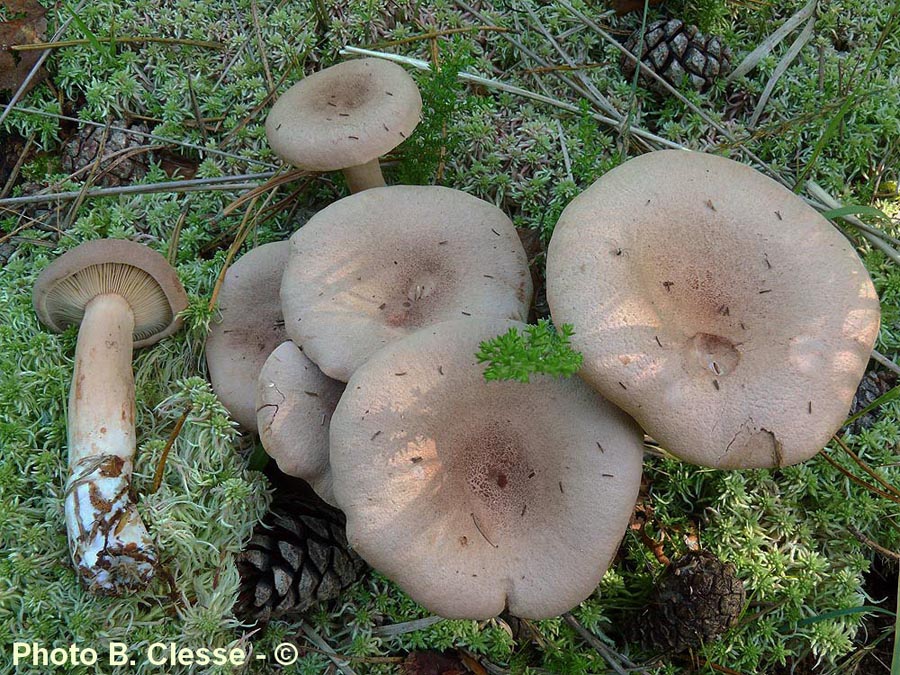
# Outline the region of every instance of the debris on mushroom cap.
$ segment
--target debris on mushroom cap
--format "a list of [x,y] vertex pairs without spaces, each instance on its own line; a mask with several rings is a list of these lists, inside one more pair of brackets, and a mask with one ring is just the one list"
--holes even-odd
[[292,341],[286,341],[273,351],[265,362],[259,375],[256,401],[259,433],[262,444],[266,451],[277,463],[281,472],[306,480],[323,500],[334,505],[329,457],[329,429],[332,415],[345,388],[345,384],[328,378],[303,353]]
[[266,121],[266,132],[269,143],[277,155],[295,167],[312,171],[331,171],[364,164],[390,151],[409,137],[419,121],[422,103],[416,84],[401,66],[379,59],[367,58],[343,62],[310,75],[291,87],[274,104]]
[[289,250],[288,241],[268,243],[252,249],[233,264],[226,273],[218,298],[221,321],[212,324],[206,344],[206,359],[213,388],[222,403],[244,428],[253,431],[257,430],[256,395],[256,383],[263,365],[274,348],[286,339],[279,295],[279,289]]
[[626,529],[638,493],[642,458],[642,434],[635,423],[579,380],[536,376],[529,385],[510,381],[485,381],[474,356],[481,341],[524,324],[497,319],[447,321],[421,330],[380,350],[354,373],[332,419],[330,455],[337,504],[347,515],[348,542],[362,557],[431,611],[449,618],[486,619],[507,609],[517,617],[540,618],[559,615],[590,595],[613,558]]
[[178,331],[183,321],[176,315],[187,307],[187,297],[176,273],[162,255],[143,245],[125,240],[102,239],[85,242],[54,260],[39,276],[33,289],[33,302],[36,313],[43,324],[55,332],[61,332],[70,326],[80,324],[86,304],[100,294],[117,293],[126,299],[134,315],[134,347],[138,348],[152,344]]
[[510,220],[495,206],[457,190],[431,186],[393,186],[366,190],[335,202],[317,214],[291,237],[291,251],[280,291],[287,333],[329,377],[344,381],[380,347],[419,328],[445,320],[479,316],[525,320],[533,289],[524,249]]
[[749,167],[720,157],[684,151],[661,151],[635,158],[606,174],[568,206],[559,220],[549,247],[547,266],[548,298],[554,322],[574,324],[573,346],[585,355],[581,375],[602,394],[631,414],[661,446],[686,461],[718,468],[778,467],[806,460],[819,451],[842,424],[873,347],[880,321],[879,301],[867,272],[847,240],[798,196]]

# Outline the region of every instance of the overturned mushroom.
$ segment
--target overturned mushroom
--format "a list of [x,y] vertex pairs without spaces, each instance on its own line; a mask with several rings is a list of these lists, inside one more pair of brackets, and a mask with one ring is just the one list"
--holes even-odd
[[258,379],[256,404],[260,439],[266,451],[277,463],[280,470],[286,474],[304,479],[322,499],[333,505],[332,479],[329,461],[329,430],[332,414],[346,385],[326,377],[303,353],[292,341],[286,341],[272,352],[263,366]]
[[286,339],[279,295],[279,289],[289,250],[288,241],[281,241],[262,245],[251,250],[234,263],[226,273],[218,299],[221,321],[212,324],[206,344],[206,358],[212,386],[222,403],[243,428],[253,431],[258,430],[255,400],[256,384],[261,368],[272,351]]
[[311,171],[343,171],[351,193],[385,185],[378,158],[396,147],[410,136],[419,121],[422,103],[416,84],[401,66],[379,59],[368,58],[343,62],[308,76],[293,86],[276,101],[266,121],[266,134],[273,151],[292,166]]
[[157,559],[156,549],[130,497],[130,481],[135,451],[135,395],[131,360],[133,347],[148,346],[180,329],[181,321],[176,315],[187,306],[187,298],[175,272],[161,255],[140,244],[115,239],[86,242],[61,256],[43,271],[34,285],[33,300],[39,319],[55,332],[80,323],[68,409],[69,476],[66,487],[65,513],[72,560],[83,582],[90,591],[101,594],[116,594],[145,585],[153,576]]
[[718,468],[778,467],[806,460],[819,451],[842,424],[868,360],[879,328],[880,304],[868,274],[850,244],[824,218],[787,189],[749,167],[720,157],[684,151],[659,151],[635,158],[606,174],[565,208],[550,242],[547,266],[548,299],[554,321],[574,324],[573,346],[585,355],[581,375],[602,394],[631,414],[660,445],[686,461]]
[[495,616],[507,607],[515,616],[535,618],[553,617],[575,606],[591,594],[613,558],[626,529],[639,488],[642,457],[642,435],[633,421],[578,380],[535,376],[530,383],[486,381],[474,355],[481,341],[524,324],[496,319],[476,319],[447,322],[427,327],[382,349],[354,373],[332,419],[330,454],[337,505],[347,514],[348,542],[366,561],[400,585],[413,599],[443,617],[482,619]]
[[328,377],[344,381],[380,347],[423,326],[446,320],[476,316],[525,320],[530,305],[532,284],[524,249],[510,220],[495,206],[459,191],[441,187],[395,186],[371,189],[342,199],[319,212],[292,236],[290,256],[280,288],[287,334]]

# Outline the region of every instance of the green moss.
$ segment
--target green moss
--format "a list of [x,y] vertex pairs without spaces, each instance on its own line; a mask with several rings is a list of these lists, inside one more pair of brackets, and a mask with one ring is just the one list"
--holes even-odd
[[[135,646],[170,637],[205,646],[232,644],[246,634],[230,614],[238,580],[232,559],[265,509],[268,485],[249,466],[236,429],[206,384],[202,350],[212,289],[243,211],[217,218],[236,194],[206,192],[86,199],[57,247],[50,232],[27,227],[14,214],[0,213],[0,229],[16,233],[17,252],[0,273],[0,550],[0,647],[15,639],[47,642],[123,640]],[[99,123],[136,114],[156,120],[154,134],[177,141],[170,149],[197,163],[198,178],[260,171],[259,161],[274,162],[262,125],[269,85],[262,54],[280,93],[304,73],[336,60],[342,44],[371,45],[431,30],[480,24],[452,3],[391,3],[324,0],[320,3],[258,4],[260,40],[256,37],[250,0],[216,0],[204,3],[99,0],[78,11],[88,31],[97,36],[161,36],[220,41],[225,50],[154,44],[115,45],[113,57],[104,57],[90,44],[53,50],[47,63],[57,92],[42,83],[23,102],[51,114],[67,110]],[[34,277],[58,253],[86,239],[108,236],[136,238],[166,254],[182,212],[185,216],[174,260],[191,297],[184,332],[136,355],[139,445],[135,484],[143,517],[159,542],[174,586],[160,582],[138,596],[117,600],[85,596],[68,562],[62,511],[66,438],[65,409],[76,331],[52,336],[38,324],[29,302]],[[835,664],[861,640],[862,613],[805,624],[813,616],[870,603],[863,595],[863,576],[874,554],[848,532],[851,526],[888,548],[900,549],[891,504],[853,484],[821,458],[776,472],[724,473],[655,458],[647,462],[657,529],[698,528],[702,545],[735,564],[755,603],[728,637],[701,650],[699,656],[740,672],[767,672],[808,652],[826,664]],[[592,106],[551,75],[528,72],[535,66],[500,33],[469,33],[437,40],[442,71],[418,74],[427,118],[387,172],[392,181],[429,182],[443,161],[442,182],[500,205],[519,226],[537,228],[548,239],[560,212],[578,192],[639,148],[591,118]],[[888,151],[900,130],[900,54],[893,38],[878,46],[898,4],[866,0],[821,0],[815,38],[782,77],[756,129],[746,128],[747,112],[729,120],[730,96],[746,91],[752,106],[791,40],[781,45],[739,83],[688,96],[789,179],[803,171],[847,202],[869,203],[879,162],[896,181],[897,155]],[[337,650],[363,659],[419,648],[465,647],[518,674],[535,667],[566,673],[605,672],[606,664],[561,619],[536,622],[545,646],[512,641],[501,622],[446,621],[394,638],[376,637],[375,627],[424,617],[427,613],[380,575],[372,575],[333,607],[321,607],[306,619]],[[576,61],[599,64],[583,73],[622,112],[634,107],[634,123],[685,145],[740,156],[735,148],[682,103],[637,90],[618,72],[618,52],[552,2],[533,9]],[[672,0],[670,11],[726,38],[738,61],[807,0],[778,3]],[[576,614],[583,625],[615,635],[618,617],[639,607],[660,566],[635,535],[626,536],[622,557]],[[23,177],[54,189],[79,189],[59,174],[60,139],[70,130],[57,119],[14,111],[3,124],[46,151],[23,167]],[[851,447],[895,485],[900,481],[895,455],[900,404],[891,402],[873,428],[847,440]],[[893,356],[900,350],[900,273],[882,253],[863,251],[884,307],[879,349]],[[325,175],[300,196],[297,217],[284,208],[252,232],[247,245],[286,238],[309,213],[343,194],[339,179]],[[561,58],[514,1],[496,1],[486,17],[553,64]],[[452,78],[457,69],[480,73],[575,104],[582,112],[571,114],[508,94],[462,86]],[[258,650],[268,653],[282,640],[303,641],[297,624],[278,621],[252,636]],[[189,417],[169,456],[161,490],[148,494],[168,433],[186,409]],[[836,134],[811,165],[813,149],[846,96],[855,101]],[[285,672],[321,674],[330,660],[311,651]],[[430,61],[430,41],[415,41],[390,50]],[[360,673],[395,673],[395,666],[360,661],[353,666]],[[639,16],[607,19],[620,34],[636,29]],[[159,154],[143,183],[167,180]],[[220,149],[238,158],[209,154],[177,143]],[[872,57],[872,68],[854,73],[852,64]],[[897,200],[878,204],[896,219]],[[827,449],[836,460],[855,470],[837,448]],[[648,656],[632,645],[621,648],[637,659]],[[207,129],[198,128],[191,90]],[[596,7],[576,0],[577,8],[596,16]],[[674,659],[658,672],[681,672]],[[63,38],[86,35],[73,27]],[[666,545],[683,547],[676,535]],[[51,10],[51,30],[60,22]]]

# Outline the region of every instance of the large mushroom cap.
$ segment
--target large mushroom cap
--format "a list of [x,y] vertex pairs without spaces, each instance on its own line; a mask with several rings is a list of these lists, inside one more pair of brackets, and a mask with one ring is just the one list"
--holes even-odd
[[328,376],[345,382],[357,367],[382,346],[421,327],[442,321],[472,316],[526,319],[533,288],[524,250],[511,221],[495,206],[459,191],[441,187],[395,186],[367,190],[337,201],[312,217],[291,239],[291,252],[280,291],[287,333]]
[[330,504],[334,504],[329,456],[329,429],[331,418],[345,387],[343,383],[328,378],[303,353],[292,341],[286,341],[272,351],[259,374],[256,399],[258,427],[261,441],[266,451],[277,463],[280,470],[289,475],[301,478],[308,482],[319,496]]
[[295,167],[312,171],[331,171],[364,164],[381,156],[397,146],[410,135],[419,122],[422,101],[416,84],[402,67],[381,59],[368,58],[343,62],[310,75],[291,87],[274,104],[266,121],[266,132],[269,143],[277,155]]
[[590,596],[614,556],[632,513],[640,482],[643,436],[633,421],[578,380],[537,377],[530,383],[486,381],[474,355],[481,341],[523,324],[496,319],[449,321],[423,329],[379,351],[353,375],[334,415],[331,427],[331,456],[335,498],[348,517],[348,542],[366,561],[395,581],[420,604],[445,617],[482,619],[497,615],[507,606],[513,615],[534,618],[556,616]]
[[117,294],[125,298],[134,314],[134,347],[138,348],[152,344],[178,331],[183,321],[176,315],[187,307],[187,297],[175,271],[161,254],[143,245],[125,240],[102,239],[85,242],[54,260],[39,276],[33,288],[33,304],[40,321],[53,331],[61,332],[70,326],[80,324],[87,304],[98,295]]
[[869,276],[849,243],[823,217],[784,187],[747,166],[720,157],[680,151],[661,151],[638,157],[606,174],[565,208],[549,246],[547,269],[548,299],[555,322],[574,324],[573,346],[584,354],[583,377],[608,398],[628,412],[664,447],[686,461],[718,468],[777,467],[806,460],[822,448],[844,420],[878,333],[880,312],[878,299]]
[[290,247],[287,241],[266,244],[252,249],[235,262],[227,271],[217,299],[222,320],[211,325],[206,344],[206,356],[210,378],[214,391],[231,414],[246,430],[257,430],[257,420],[255,400],[257,380],[263,365],[274,348],[286,339],[279,295],[279,290]]

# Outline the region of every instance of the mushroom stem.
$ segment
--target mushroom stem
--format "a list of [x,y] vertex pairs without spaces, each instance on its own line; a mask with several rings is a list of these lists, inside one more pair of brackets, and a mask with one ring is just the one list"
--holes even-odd
[[66,487],[65,511],[70,549],[74,565],[87,589],[100,594],[116,594],[145,585],[154,575],[157,557],[155,547],[130,497],[130,481],[135,450],[135,396],[132,364],[134,315],[128,302],[119,294],[103,294],[92,299],[86,306],[78,337],[68,413],[69,475]]
[[366,163],[361,165],[344,168],[343,173],[347,182],[350,192],[355,193],[372,188],[385,186],[386,184],[382,174],[378,157]]

